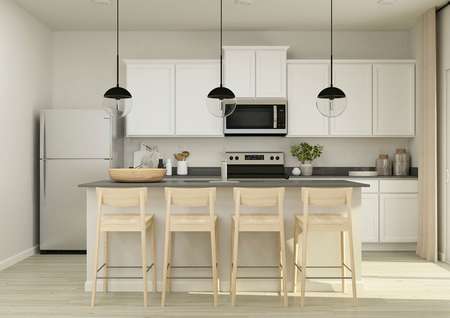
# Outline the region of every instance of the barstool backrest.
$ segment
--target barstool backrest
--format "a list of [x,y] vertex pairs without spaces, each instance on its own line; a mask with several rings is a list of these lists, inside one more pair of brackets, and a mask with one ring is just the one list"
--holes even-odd
[[234,188],[235,215],[239,216],[241,212],[241,206],[249,207],[254,208],[267,208],[274,207],[276,212],[281,216],[283,216],[284,206],[284,202],[285,188]]
[[303,204],[303,212],[306,216],[309,212],[309,207],[328,208],[344,208],[347,214],[351,211],[352,193],[352,188],[301,188],[301,196]]
[[117,208],[140,207],[141,203],[146,203],[147,199],[147,188],[124,188],[120,189],[114,188],[97,188],[96,190],[99,204],[103,205]]
[[165,188],[165,194],[167,211],[166,213],[168,217],[171,214],[172,206],[178,207],[193,208],[197,208],[204,207],[208,209],[211,216],[214,216],[215,212],[216,188]]

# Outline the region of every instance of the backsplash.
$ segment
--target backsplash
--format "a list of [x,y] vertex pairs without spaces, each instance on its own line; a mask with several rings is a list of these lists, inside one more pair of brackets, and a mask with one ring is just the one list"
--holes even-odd
[[[190,151],[189,166],[194,167],[218,167],[223,159],[223,153],[227,151],[280,151],[286,153],[286,166],[291,167],[299,165],[297,160],[290,155],[290,146],[300,142],[324,145],[324,150],[322,156],[314,162],[315,166],[328,167],[374,167],[376,159],[380,153],[388,153],[391,159],[397,148],[405,148],[409,150],[412,139],[402,138],[294,138],[272,137],[238,137],[216,138],[125,138],[125,167],[133,164],[133,152],[140,149],[140,144],[157,145],[164,159],[169,158],[173,159],[173,154],[185,150]],[[417,166],[417,154],[411,152],[412,166]]]

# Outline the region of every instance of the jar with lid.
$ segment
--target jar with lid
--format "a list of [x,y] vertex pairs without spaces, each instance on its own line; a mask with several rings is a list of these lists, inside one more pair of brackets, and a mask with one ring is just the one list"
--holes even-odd
[[376,170],[379,176],[391,176],[392,174],[392,163],[387,154],[380,154],[377,160],[376,161]]
[[396,152],[394,156],[394,175],[397,176],[405,176],[409,175],[410,169],[410,157],[406,150],[407,149],[396,149]]

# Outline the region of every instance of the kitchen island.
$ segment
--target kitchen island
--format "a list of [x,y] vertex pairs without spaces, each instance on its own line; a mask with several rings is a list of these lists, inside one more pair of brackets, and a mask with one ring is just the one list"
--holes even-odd
[[[118,188],[141,187],[148,188],[149,205],[148,212],[154,214],[156,228],[158,286],[161,286],[163,249],[164,245],[165,206],[164,187],[217,187],[216,211],[219,221],[219,261],[220,287],[221,291],[228,291],[230,275],[230,230],[231,218],[234,213],[233,200],[233,187],[285,187],[286,191],[284,212],[287,244],[287,272],[289,290],[293,285],[293,237],[294,215],[302,213],[300,191],[301,187],[321,187],[325,188],[350,187],[354,189],[352,200],[355,256],[356,260],[355,272],[359,287],[361,286],[360,273],[361,258],[360,225],[361,188],[369,186],[362,183],[343,180],[271,180],[267,179],[255,180],[232,180],[224,182],[219,179],[197,178],[188,178],[182,179],[168,179],[155,183],[119,183],[108,180],[83,184],[79,186],[86,189],[87,239],[87,270],[85,291],[91,290],[92,282],[92,259],[95,237],[97,205],[96,198],[96,187]],[[239,255],[239,265],[273,265],[278,263],[278,238],[269,233],[243,233],[240,237],[240,249],[247,252]],[[210,244],[208,234],[198,233],[178,233],[174,236],[173,265],[210,265]],[[315,233],[311,232],[308,241],[308,265],[339,265],[339,233]],[[110,237],[110,265],[140,265],[140,236],[133,233],[112,233]],[[262,280],[244,280],[238,282],[238,291],[278,291],[280,285],[278,281]],[[173,280],[172,291],[207,291],[212,288],[209,280],[197,280]],[[110,291],[142,291],[142,282],[138,280],[119,279],[110,281]],[[314,280],[308,284],[308,290],[330,291],[338,288],[341,280]],[[340,276],[340,270],[332,269],[312,269],[307,273],[314,276]],[[211,276],[203,270],[195,269],[182,271],[182,276]],[[139,276],[139,272],[135,270],[126,271],[120,270],[111,276]],[[261,269],[257,276],[273,276],[273,270]],[[101,281],[97,290],[102,290]],[[100,251],[100,264],[103,257]]]

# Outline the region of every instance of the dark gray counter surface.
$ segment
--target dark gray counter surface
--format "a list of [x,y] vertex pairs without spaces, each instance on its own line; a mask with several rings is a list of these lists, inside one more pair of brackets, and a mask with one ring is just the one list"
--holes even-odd
[[231,180],[223,182],[218,179],[197,178],[197,180],[188,178],[180,180],[174,179],[165,179],[161,182],[149,183],[123,183],[106,180],[92,182],[79,185],[79,187],[85,188],[106,187],[115,188],[146,187],[150,188],[157,187],[220,187],[274,187],[322,187],[349,187],[356,188],[369,187],[369,185],[362,183],[343,180],[290,180],[282,179],[270,180],[266,179],[260,180],[241,180],[237,181]]

